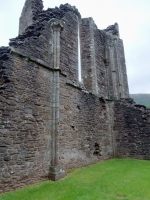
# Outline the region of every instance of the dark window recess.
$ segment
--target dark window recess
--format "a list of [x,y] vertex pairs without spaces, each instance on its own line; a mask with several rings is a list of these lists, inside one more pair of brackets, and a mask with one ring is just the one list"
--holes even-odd
[[101,152],[100,147],[98,143],[95,143],[94,148],[95,149],[93,155],[101,156],[100,150]]

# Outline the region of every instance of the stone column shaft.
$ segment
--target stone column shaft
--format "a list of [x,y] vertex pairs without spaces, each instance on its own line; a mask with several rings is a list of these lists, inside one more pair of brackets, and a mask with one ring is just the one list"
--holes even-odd
[[51,19],[50,22],[53,32],[53,45],[54,63],[53,79],[52,84],[52,122],[52,156],[50,170],[50,179],[54,181],[58,180],[66,175],[65,171],[62,168],[59,164],[59,80],[59,69],[58,71],[60,64],[60,33],[63,29],[63,22],[57,19]]
[[56,71],[55,74],[55,165],[58,165],[59,163],[59,71]]
[[55,30],[53,33],[53,46],[54,50],[53,48],[54,56],[54,68],[58,67],[57,66],[57,61],[56,63],[57,57],[57,51],[56,47],[57,43],[57,33]]
[[61,32],[57,31],[57,36],[56,34],[57,41],[56,48],[57,54],[57,58],[56,56],[57,61],[56,68],[59,68],[60,64],[60,33]]
[[[55,127],[55,91],[54,86],[53,86],[52,87],[52,150],[51,157],[52,155],[51,161],[51,165],[54,166],[55,164],[55,153],[54,155],[55,151],[54,152],[55,149],[55,141],[54,143],[55,139],[55,131],[54,133]],[[52,80],[52,85],[55,85],[54,84],[54,82],[55,78],[53,73]]]

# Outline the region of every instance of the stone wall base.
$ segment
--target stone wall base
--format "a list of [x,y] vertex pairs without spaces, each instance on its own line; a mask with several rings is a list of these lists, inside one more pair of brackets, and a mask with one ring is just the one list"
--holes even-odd
[[53,181],[57,181],[61,179],[62,178],[64,178],[67,174],[63,168],[61,166],[57,165],[58,166],[51,166],[50,168],[49,179]]

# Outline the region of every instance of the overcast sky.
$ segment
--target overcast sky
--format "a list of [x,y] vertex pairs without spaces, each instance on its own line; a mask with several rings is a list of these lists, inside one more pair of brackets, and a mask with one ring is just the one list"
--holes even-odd
[[[130,93],[150,93],[150,0],[44,0],[44,9],[51,7],[59,6],[61,4],[68,3],[77,7],[82,17],[93,17],[93,18],[99,29],[103,29],[112,24],[118,22],[120,30],[120,36],[124,43],[126,61],[128,78],[129,86]],[[8,46],[9,39],[18,36],[18,29],[19,19],[25,0],[0,0],[0,46]]]

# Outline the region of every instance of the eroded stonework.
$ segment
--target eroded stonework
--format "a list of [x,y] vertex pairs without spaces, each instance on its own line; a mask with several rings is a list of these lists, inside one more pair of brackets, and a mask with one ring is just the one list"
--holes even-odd
[[[20,19],[19,34],[16,38],[10,39],[9,47],[1,47],[0,50],[0,192],[8,191],[23,187],[29,184],[48,179],[54,180],[58,180],[66,175],[66,170],[72,168],[85,166],[103,160],[116,157],[128,157],[144,159],[150,159],[150,109],[135,104],[129,95],[123,43],[119,36],[119,29],[117,23],[108,27],[104,30],[99,30],[94,22],[93,18],[82,18],[76,7],[66,4],[59,7],[51,8],[44,10],[42,0],[26,0]],[[79,68],[79,58],[81,61],[81,75],[82,81],[78,80]]]

